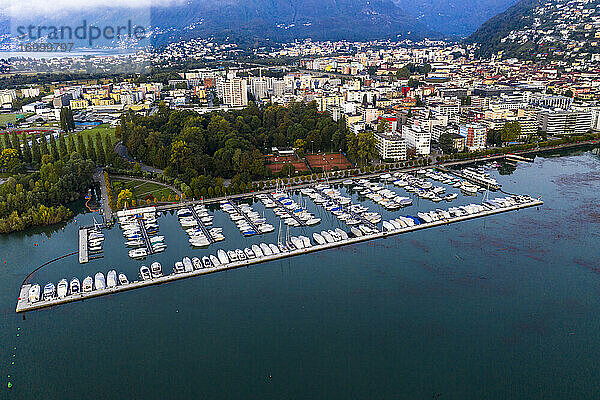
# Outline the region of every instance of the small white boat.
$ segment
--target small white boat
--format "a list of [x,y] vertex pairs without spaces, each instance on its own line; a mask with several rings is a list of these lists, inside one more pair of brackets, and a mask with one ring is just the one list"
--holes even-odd
[[246,247],[244,250],[244,254],[245,253],[247,258],[250,259],[254,258],[256,257],[254,253],[251,248]]
[[44,286],[43,295],[44,300],[49,300],[55,297],[56,293],[56,289],[54,284],[53,283],[49,283]]
[[321,234],[321,236],[325,239],[327,243],[334,243],[335,241],[332,235],[327,231],[322,231]]
[[107,273],[106,280],[106,286],[109,288],[115,288],[117,285],[117,274],[115,270],[111,270]]
[[119,283],[121,286],[129,284],[129,283],[128,279],[124,273],[120,273],[118,276]]
[[106,283],[105,278],[103,273],[99,272],[95,275],[94,280],[94,286],[96,290],[102,290],[106,288]]
[[342,240],[347,240],[348,238],[348,233],[339,228],[336,228],[334,231],[340,236]]
[[260,243],[260,248],[265,256],[270,256],[273,254],[269,246],[265,243]]
[[354,226],[353,226],[350,228],[352,233],[357,237],[359,237],[363,236],[363,232],[358,228]]
[[181,261],[177,261],[174,266],[173,270],[175,274],[177,274],[185,272],[185,268],[182,262]]
[[252,250],[257,258],[263,257],[264,255],[262,251],[260,246],[255,244],[254,243],[251,247]]
[[217,256],[221,264],[227,264],[230,262],[226,252],[224,250],[220,249],[217,252]]
[[316,232],[314,233],[313,234],[313,239],[320,245],[325,244],[326,242],[322,235]]
[[209,257],[205,256],[203,257],[202,258],[202,262],[203,268],[212,268],[213,266],[211,261]]
[[70,282],[70,293],[71,295],[80,293],[81,289],[81,287],[80,282],[78,278],[72,278],[72,279]]
[[270,243],[268,245],[270,249],[273,254],[278,254],[280,253],[280,249],[279,249],[276,244]]
[[91,292],[93,289],[93,279],[91,276],[87,276],[83,281],[82,284],[82,288],[83,292]]
[[200,269],[204,266],[202,266],[202,261],[197,257],[193,257],[192,260],[193,265],[195,269]]
[[128,253],[130,257],[135,259],[144,258],[147,256],[147,250],[144,248],[139,248],[131,250]]
[[238,260],[245,260],[246,258],[246,256],[243,250],[239,249],[236,249],[235,251],[236,255],[238,258]]
[[213,266],[216,267],[220,266],[221,264],[217,256],[211,254],[209,257]]
[[59,298],[63,298],[66,297],[68,290],[68,283],[66,279],[61,279],[58,284],[57,287],[57,295]]
[[158,278],[162,276],[163,275],[162,270],[162,265],[158,262],[153,262],[150,269],[152,278]]
[[184,266],[184,270],[185,272],[189,272],[193,271],[193,265],[190,258],[188,257],[184,257],[182,261]]
[[35,284],[30,287],[28,294],[28,298],[29,302],[36,302],[40,300],[40,286],[37,284]]
[[141,266],[139,272],[140,278],[143,280],[147,280],[151,279],[151,274],[150,269],[146,266]]
[[229,250],[228,252],[227,250],[227,255],[230,261],[233,262],[238,261],[238,258],[236,252],[233,250]]

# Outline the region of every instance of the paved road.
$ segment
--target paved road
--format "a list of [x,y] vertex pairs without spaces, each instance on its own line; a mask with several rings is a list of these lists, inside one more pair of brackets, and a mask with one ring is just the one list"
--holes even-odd
[[112,211],[109,204],[107,191],[106,184],[104,176],[104,172],[102,168],[96,168],[93,178],[99,185],[101,190],[102,203],[104,219],[107,224],[112,220]]
[[121,156],[125,160],[129,162],[136,163],[136,162],[140,164],[142,170],[144,171],[162,174],[163,170],[152,167],[144,164],[136,160],[129,155],[126,147],[120,140],[115,146],[115,152]]

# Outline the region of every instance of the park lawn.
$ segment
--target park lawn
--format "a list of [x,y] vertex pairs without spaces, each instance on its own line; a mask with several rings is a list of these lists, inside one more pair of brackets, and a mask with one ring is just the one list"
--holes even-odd
[[170,194],[174,198],[176,194],[170,189],[154,183],[120,178],[111,178],[112,184],[116,192],[123,190],[116,188],[120,185],[114,185],[117,183],[122,183],[124,188],[130,189],[134,195],[139,200],[143,200],[149,195],[156,197],[160,201],[163,195],[167,200]]
[[[21,115],[23,113],[8,113],[6,114],[0,114],[0,125],[5,125],[8,123],[15,123],[17,115]],[[26,113],[28,114],[24,114],[26,118],[27,117],[33,115],[30,113]]]
[[115,128],[110,126],[109,124],[102,124],[91,128],[85,129],[77,134],[82,135],[87,144],[88,136],[92,135],[92,139],[96,137],[96,133],[99,132],[102,137],[103,142],[106,135],[108,135],[111,137],[111,141],[114,145],[116,143]]

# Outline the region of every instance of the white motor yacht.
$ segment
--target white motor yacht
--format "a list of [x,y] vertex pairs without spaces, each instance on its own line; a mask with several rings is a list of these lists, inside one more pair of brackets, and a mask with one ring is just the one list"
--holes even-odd
[[325,244],[326,242],[326,241],[323,237],[323,236],[316,232],[314,233],[313,234],[313,239],[320,245]]
[[109,288],[115,288],[117,285],[117,274],[115,270],[111,270],[107,273],[106,280],[106,286]]
[[70,293],[71,295],[80,293],[81,289],[81,287],[79,279],[74,277],[74,278],[71,279],[70,284]]
[[260,246],[256,244],[253,244],[251,247],[252,250],[257,258],[263,257],[264,255],[262,251]]
[[158,278],[162,276],[163,274],[162,269],[162,265],[158,262],[153,262],[150,267],[151,273],[152,278]]
[[57,295],[59,298],[63,298],[66,297],[68,290],[68,283],[66,279],[61,279],[58,284],[57,287]]
[[150,269],[146,266],[144,265],[140,267],[139,274],[141,280],[147,280],[151,279],[151,274]]
[[184,270],[185,272],[189,272],[193,271],[193,265],[190,258],[188,257],[184,257],[182,261],[184,266]]
[[226,252],[224,250],[220,249],[217,252],[217,256],[221,264],[227,264],[230,262]]
[[129,283],[128,279],[124,273],[120,273],[118,276],[119,283],[121,286],[129,284]]
[[83,292],[91,292],[93,289],[93,279],[91,276],[87,276],[83,281],[82,284],[82,288]]
[[211,261],[209,257],[205,256],[203,257],[202,258],[202,262],[203,268],[212,268],[213,266]]
[[217,256],[211,254],[209,257],[213,266],[216,267],[220,266],[221,264]]
[[28,294],[28,298],[29,302],[33,303],[39,301],[40,299],[40,286],[37,284],[35,284],[30,287]]
[[56,289],[54,284],[53,283],[49,283],[44,286],[43,295],[44,300],[49,300],[55,297],[56,293]]
[[106,283],[105,278],[103,273],[99,272],[95,275],[94,280],[94,286],[96,290],[102,290],[106,288]]

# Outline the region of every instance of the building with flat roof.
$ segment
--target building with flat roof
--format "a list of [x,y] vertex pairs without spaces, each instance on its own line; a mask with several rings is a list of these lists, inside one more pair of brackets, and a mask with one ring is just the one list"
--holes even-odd
[[465,138],[465,146],[469,151],[473,151],[485,149],[487,137],[487,128],[485,125],[477,123],[467,123],[459,126],[459,134]]
[[425,130],[418,126],[411,126],[404,125],[402,128],[402,137],[406,139],[407,147],[415,150],[417,155],[429,155],[431,151],[431,133]]
[[376,144],[376,148],[380,158],[384,160],[406,160],[407,148],[406,140],[401,135],[392,133],[375,133]]
[[567,111],[543,110],[538,113],[537,122],[538,120],[538,127],[543,131],[552,136],[557,135],[584,134],[588,132],[591,128],[592,120],[592,113],[588,111]]

